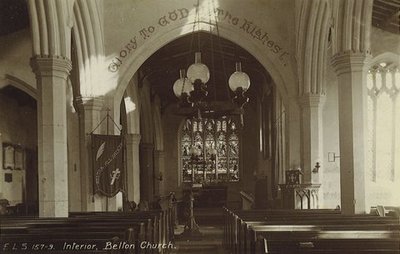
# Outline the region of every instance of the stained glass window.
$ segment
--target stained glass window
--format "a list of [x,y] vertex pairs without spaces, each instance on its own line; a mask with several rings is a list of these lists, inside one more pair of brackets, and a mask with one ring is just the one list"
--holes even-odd
[[367,76],[367,85],[368,94],[367,105],[367,160],[368,178],[374,182],[379,181],[395,181],[395,172],[400,172],[400,116],[400,73],[398,69],[390,66],[385,63],[381,63],[371,68]]
[[183,182],[203,183],[220,182],[234,182],[239,181],[240,149],[240,134],[238,129],[236,119],[225,116],[217,119],[210,119],[206,118],[198,119],[186,119],[181,134],[181,158],[182,176]]

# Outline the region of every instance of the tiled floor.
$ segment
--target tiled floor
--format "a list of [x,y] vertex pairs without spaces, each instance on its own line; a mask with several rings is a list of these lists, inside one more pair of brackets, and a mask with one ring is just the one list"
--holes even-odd
[[183,226],[179,226],[175,231],[176,238],[175,242],[176,249],[171,254],[227,254],[222,245],[223,231],[222,225],[220,226],[200,226],[200,231],[203,235],[201,237],[189,238],[183,238],[178,235],[183,232]]

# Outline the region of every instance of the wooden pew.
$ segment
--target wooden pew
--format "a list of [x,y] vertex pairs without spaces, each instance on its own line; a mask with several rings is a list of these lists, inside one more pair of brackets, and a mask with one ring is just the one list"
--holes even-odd
[[72,217],[71,220],[75,220],[79,221],[86,218],[90,218],[92,220],[102,221],[103,220],[114,220],[114,224],[122,221],[131,222],[142,222],[142,221],[146,223],[146,238],[154,242],[158,242],[163,243],[163,236],[164,238],[163,232],[164,228],[162,226],[160,218],[151,214],[143,214],[140,216],[136,216],[131,214],[127,215],[121,215],[115,214],[114,216],[108,215],[95,215],[91,214],[86,216],[86,217],[82,215],[78,217]]
[[[85,217],[90,216],[92,219],[93,217],[100,218],[107,218],[111,217],[126,218],[139,218],[146,218],[149,216],[155,220],[153,227],[158,229],[156,234],[153,238],[155,243],[169,244],[174,242],[174,226],[175,222],[171,207],[167,209],[152,210],[146,211],[124,212],[125,213],[117,212],[86,212],[70,213],[70,216],[74,218]],[[160,248],[160,252],[163,252],[164,250]]]
[[[26,243],[31,247],[39,243],[48,245],[53,244],[58,252],[62,252],[62,245],[66,242],[72,243],[75,242],[80,244],[89,243],[95,243],[98,248],[98,252],[108,252],[102,248],[106,247],[106,243],[115,242],[117,243],[122,242],[129,244],[133,244],[137,245],[141,241],[148,240],[146,237],[146,226],[144,222],[131,222],[125,221],[118,224],[116,220],[111,221],[109,220],[100,222],[88,220],[81,221],[65,219],[53,219],[38,219],[30,220],[26,219],[15,223],[11,220],[7,220],[7,222],[1,221],[1,243],[3,247],[5,243],[19,244]],[[148,251],[134,250],[128,253],[151,253]],[[113,251],[113,253],[120,253],[120,251]]]
[[[352,247],[365,246],[363,250],[354,250],[353,253],[370,253],[374,251],[384,253],[389,253],[394,251],[394,245],[398,245],[399,221],[395,219],[390,219],[374,216],[345,216],[341,215],[336,212],[318,210],[305,212],[302,210],[298,212],[291,210],[286,211],[282,210],[278,211],[267,210],[259,211],[236,211],[236,213],[225,209],[224,245],[234,253],[269,253],[267,252],[261,252],[262,246],[267,250],[269,245],[276,249],[277,243],[286,244],[292,243],[297,246],[305,243],[314,244],[318,243],[317,247],[301,249],[299,248],[290,250],[286,253],[298,253],[306,251],[306,253],[324,253],[323,250],[327,250],[327,253],[348,253],[342,250],[334,250],[333,246],[321,245],[320,241],[312,242],[302,241],[305,239],[295,239],[279,242],[281,239],[276,239],[266,238],[263,234],[267,232],[270,236],[294,235],[297,231],[298,236],[304,235],[312,240],[321,234],[327,236],[330,242],[346,242],[356,244]],[[354,240],[350,236],[364,236],[370,234],[379,236],[369,239]],[[368,250],[367,245],[361,243],[362,241],[375,244],[378,248]],[[334,237],[342,234],[344,237],[336,239]],[[260,245],[260,239],[264,239],[264,243]],[[379,232],[385,232],[385,234],[374,234]],[[307,235],[303,232],[314,232]],[[323,239],[323,242],[328,243],[327,239]],[[348,249],[353,245],[349,244]],[[322,251],[317,249],[322,247]],[[381,243],[389,243],[386,245]],[[394,235],[392,238],[388,237]]]
[[287,230],[291,232],[294,231],[306,231],[332,229],[336,230],[343,229],[354,229],[366,231],[375,230],[387,230],[392,233],[395,230],[399,231],[399,225],[397,221],[387,221],[387,223],[391,223],[393,224],[380,223],[376,224],[366,223],[358,224],[357,219],[348,217],[335,220],[337,221],[331,220],[330,221],[318,220],[313,218],[305,220],[305,218],[302,218],[302,221],[295,220],[289,221],[285,220],[279,221],[280,220],[265,222],[256,222],[240,221],[237,233],[237,239],[235,239],[239,253],[244,253],[243,249],[249,248],[252,238],[251,239],[252,234],[249,232],[249,228],[259,227],[263,227],[267,230],[278,231],[282,231]]
[[69,213],[72,218],[86,217],[89,216],[92,218],[96,217],[97,218],[107,218],[111,217],[124,218],[150,218],[154,219],[153,227],[158,229],[157,241],[161,243],[165,243],[167,244],[174,241],[174,222],[171,214],[169,210],[152,210],[148,211],[139,211],[126,213],[116,212],[89,212]]
[[238,245],[237,238],[234,237],[240,232],[238,227],[239,223],[239,216],[245,218],[245,216],[249,216],[254,220],[259,220],[264,221],[268,214],[268,217],[273,216],[277,216],[281,219],[283,215],[288,215],[293,214],[299,216],[303,214],[306,215],[318,213],[319,214],[339,214],[341,211],[327,209],[315,210],[280,210],[276,209],[272,210],[271,209],[265,210],[236,210],[232,211],[224,207],[224,217],[225,221],[224,232],[224,245],[227,246]]
[[[121,251],[109,250],[104,248],[108,245],[105,243],[117,244],[122,241],[125,241],[126,233],[109,231],[111,232],[86,232],[86,231],[77,233],[55,232],[48,233],[43,231],[33,233],[31,232],[27,233],[8,233],[0,238],[0,246],[3,253],[45,253],[43,252],[61,254],[74,252],[85,253],[105,253],[121,253]],[[138,252],[128,252],[131,253],[140,253]]]
[[342,253],[399,253],[400,239],[400,232],[391,230],[366,230],[369,228],[354,230],[353,226],[348,225],[341,229],[328,227],[311,230],[299,231],[296,229],[285,229],[280,230],[268,228],[261,226],[251,227],[251,233],[253,236],[250,247],[250,253],[333,253],[337,254]]
[[[98,246],[97,250],[80,250],[85,252],[92,253],[163,253],[164,249],[160,247],[157,249],[148,248],[140,249],[139,245],[143,242],[167,244],[173,240],[174,232],[174,224],[170,209],[158,209],[158,210],[126,212],[87,212],[71,213],[69,218],[37,218],[21,216],[16,218],[10,217],[2,217],[0,222],[1,232],[0,247],[4,247],[5,243],[28,244],[31,249],[33,245],[37,249],[36,243],[41,243],[48,247],[51,243],[57,245],[57,250],[52,250],[52,253],[69,253],[72,252],[61,248],[65,241],[74,242],[79,244],[88,243],[92,243]],[[135,243],[136,250],[123,251],[125,250],[110,251],[104,250],[104,244],[111,241],[118,243],[120,242]]]
[[[340,215],[342,219],[342,223],[352,223],[356,220],[358,224],[385,223],[397,223],[397,221],[389,218],[382,219],[376,216],[342,216],[336,211],[313,210],[314,214],[312,214],[309,209],[307,213],[302,210],[297,210],[300,212],[294,212],[294,210],[279,210],[278,212],[273,210],[236,211],[235,213],[226,209],[225,214],[226,227],[224,228],[225,236],[228,236],[232,232],[236,234],[240,234],[241,226],[240,220],[257,222],[274,221],[278,219],[282,225],[282,223],[291,224],[289,223],[295,224],[308,223],[307,220],[315,218],[316,216],[321,219],[321,222],[316,221],[313,223],[321,223],[325,224],[330,222],[336,223],[338,217],[333,215]],[[237,239],[233,239],[224,237],[225,242],[234,241],[237,243]]]

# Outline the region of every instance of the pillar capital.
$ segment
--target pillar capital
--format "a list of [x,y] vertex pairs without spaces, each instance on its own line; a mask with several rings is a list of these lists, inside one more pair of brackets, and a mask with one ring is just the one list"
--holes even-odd
[[340,75],[345,73],[349,73],[355,71],[363,71],[365,68],[367,64],[366,63],[371,59],[371,55],[368,53],[364,52],[360,52],[344,51],[346,52],[341,52],[334,55],[331,60],[331,64],[335,71],[337,75]]
[[128,145],[139,145],[141,139],[141,135],[139,134],[128,134],[127,133],[126,138],[127,136],[126,141]]
[[58,77],[66,80],[72,68],[72,64],[70,60],[64,57],[58,56],[38,55],[31,58],[30,62],[32,69],[35,74],[37,78],[48,77]]
[[306,94],[299,97],[299,103],[302,108],[308,107],[306,108],[314,107],[318,107],[322,105],[324,103],[325,99],[325,95],[321,94]]
[[100,111],[103,107],[105,101],[103,97],[95,97],[83,96],[79,96],[75,98],[75,100],[77,104],[80,109],[87,110]]

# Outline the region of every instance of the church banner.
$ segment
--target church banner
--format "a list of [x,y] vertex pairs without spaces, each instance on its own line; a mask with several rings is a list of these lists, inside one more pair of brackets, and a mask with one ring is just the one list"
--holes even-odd
[[93,160],[94,182],[94,192],[100,194],[110,197],[115,196],[120,191],[124,189],[125,174],[124,170],[123,151],[123,144],[124,144],[122,136],[110,135],[104,135],[92,134],[92,156]]

